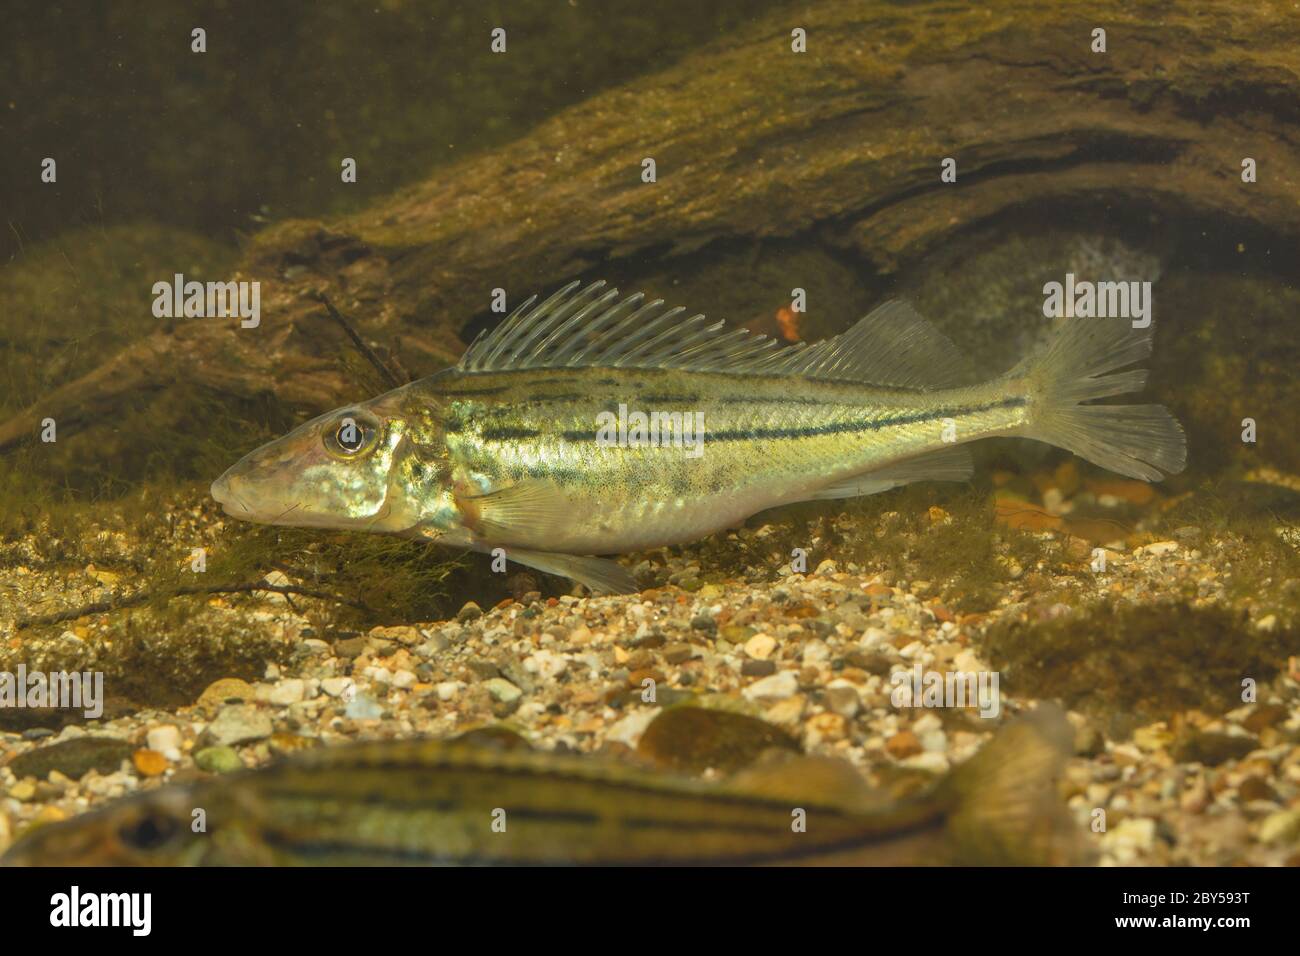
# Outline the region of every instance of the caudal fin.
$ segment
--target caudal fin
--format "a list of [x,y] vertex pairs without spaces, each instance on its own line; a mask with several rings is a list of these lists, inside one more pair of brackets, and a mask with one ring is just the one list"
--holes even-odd
[[1057,792],[1057,780],[1072,750],[1073,732],[1062,711],[1055,705],[1040,705],[1035,711],[1017,719],[995,735],[977,755],[955,770],[943,784],[950,806],[947,825],[950,862],[959,865],[1067,865],[1088,862],[1088,854],[1081,833]]
[[1186,443],[1182,428],[1165,407],[1158,405],[1083,405],[1087,401],[1134,392],[1146,385],[1146,369],[1120,370],[1149,356],[1152,346],[1152,326],[1134,329],[1128,320],[1100,318],[1070,318],[1044,352],[1023,362],[1008,375],[1027,379],[1034,404],[1033,418],[1024,435],[1061,447],[1107,469],[1134,478],[1152,481],[1180,472],[1186,464]]

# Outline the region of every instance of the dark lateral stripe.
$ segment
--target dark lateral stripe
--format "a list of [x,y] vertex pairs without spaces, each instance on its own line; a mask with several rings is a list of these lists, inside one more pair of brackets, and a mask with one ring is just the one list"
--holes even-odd
[[590,396],[578,393],[556,393],[550,394],[540,393],[527,396],[525,401],[535,403],[553,402],[558,401],[573,402],[582,401],[590,398]]
[[[486,778],[490,785],[499,787],[506,780],[578,786],[620,795],[637,794],[679,804],[699,804],[787,812],[790,805],[788,800],[730,792],[711,792],[699,790],[678,790],[631,778],[605,778],[587,773],[579,773],[525,766],[486,765],[453,757],[417,758],[362,759],[321,764],[321,768],[358,775],[377,775],[382,781],[391,778],[430,781],[449,775]],[[267,796],[309,800],[319,796],[319,792],[301,785],[299,775],[287,781],[268,780]],[[800,804],[809,812],[842,818],[850,815],[836,806],[805,801]],[[421,796],[409,802],[414,806],[427,806],[438,798]],[[393,789],[390,784],[383,792],[392,794]]]
[[702,398],[697,394],[643,394],[637,396],[637,403],[642,404],[697,404],[702,402]]
[[[945,408],[873,421],[851,421],[812,426],[772,428],[737,429],[713,431],[706,429],[701,437],[705,443],[751,440],[793,438],[809,438],[835,434],[873,432],[892,427],[1004,408],[1025,406],[1027,400],[1022,397],[1015,397],[975,407]],[[589,430],[567,430],[561,433],[563,440],[577,442],[594,441],[599,429],[594,426]]]
[[[820,843],[813,838],[788,834],[789,825],[783,821],[778,825],[784,843],[769,848],[701,856],[681,855],[643,855],[600,857],[583,861],[590,865],[688,865],[697,866],[730,865],[756,865],[814,858],[867,849],[941,828],[946,820],[944,814],[936,814],[890,831],[871,831]],[[373,845],[341,839],[298,839],[279,830],[269,829],[261,832],[260,837],[271,848],[310,860],[321,860],[333,857],[367,858],[401,864],[490,865],[571,865],[580,854],[569,857],[527,858],[478,852],[456,857],[432,847]],[[518,815],[518,811],[511,811],[507,818]]]
[[731,395],[714,397],[713,401],[719,404],[773,404],[820,405],[825,404],[824,399],[812,398],[802,398],[785,395],[779,395],[767,396],[755,394],[756,395]]
[[544,433],[537,429],[518,427],[487,427],[482,430],[481,436],[484,441],[513,441],[539,437]]
[[510,390],[510,386],[490,386],[492,387],[472,388],[444,389],[438,390],[437,395],[454,398],[502,394]]
[[[722,822],[715,820],[697,820],[676,818],[632,817],[618,821],[619,825],[628,830],[651,830],[664,829],[685,832],[723,832],[743,835],[758,836],[771,833],[772,824],[733,822]],[[778,825],[784,828],[789,825],[784,818],[778,818]]]
[[951,407],[937,409],[870,422],[840,422],[816,426],[742,430],[706,431],[703,438],[707,442],[751,440],[774,438],[802,438],[845,433],[874,432],[883,429],[1003,408],[1024,406],[1027,400],[1022,397],[1016,397],[973,407]]

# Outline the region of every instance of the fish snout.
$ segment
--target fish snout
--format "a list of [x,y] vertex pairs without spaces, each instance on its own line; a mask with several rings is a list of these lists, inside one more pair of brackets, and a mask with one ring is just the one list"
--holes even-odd
[[239,466],[235,465],[212,483],[210,490],[212,497],[223,506],[225,513],[237,517],[244,517],[252,514],[252,509],[244,502],[239,492],[240,479],[237,473]]

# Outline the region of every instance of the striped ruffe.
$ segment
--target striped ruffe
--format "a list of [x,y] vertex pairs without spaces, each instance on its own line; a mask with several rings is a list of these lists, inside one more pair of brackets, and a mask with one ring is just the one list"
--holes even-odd
[[972,470],[965,443],[992,436],[1024,436],[1060,446],[1119,474],[1152,481],[1184,467],[1186,443],[1180,426],[1163,406],[1084,404],[1141,389],[1147,372],[1129,367],[1150,353],[1153,329],[1110,318],[1070,318],[1045,349],[1002,374],[978,383],[957,348],[901,301],[885,304],[833,339],[790,347],[635,295],[625,297],[597,283],[566,286],[538,305],[532,297],[489,334],[480,335],[456,366],[363,403],[328,412],[249,454],[213,483],[212,493],[232,516],[268,523],[397,533],[486,552],[501,548],[509,560],[574,579],[597,591],[635,591],[632,577],[615,562],[595,557],[688,542],[732,525],[761,510],[793,502],[867,495],[917,480],[965,480]]
[[1003,728],[980,752],[925,792],[901,800],[870,789],[850,763],[810,756],[748,770],[727,781],[712,784],[588,757],[488,748],[459,741],[393,740],[348,744],[300,752],[271,767],[154,789],[61,823],[37,826],[0,858],[0,866],[45,866],[566,864],[671,865],[755,864],[986,865],[1084,862],[1087,849],[1056,790],[1056,780],[1071,749],[1073,732],[1060,709],[1043,707]]

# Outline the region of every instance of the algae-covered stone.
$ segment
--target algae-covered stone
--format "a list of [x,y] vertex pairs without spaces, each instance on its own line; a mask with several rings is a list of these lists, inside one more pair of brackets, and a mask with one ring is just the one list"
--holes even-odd
[[57,771],[70,778],[79,779],[92,769],[100,773],[110,773],[118,770],[122,762],[130,759],[135,748],[128,742],[109,737],[85,736],[49,745],[19,756],[9,763],[9,769],[18,777],[30,776],[45,780],[50,772]]
[[223,678],[215,681],[206,688],[198,699],[197,704],[200,708],[209,708],[214,709],[234,701],[252,701],[255,696],[255,690],[248,682],[234,678]]
[[212,773],[229,773],[243,768],[243,762],[239,755],[233,748],[226,746],[215,746],[202,749],[196,752],[194,756],[195,764],[202,770]]
[[764,751],[773,748],[798,752],[800,747],[791,736],[781,729],[756,718],[733,712],[690,706],[678,706],[666,710],[650,723],[640,737],[638,752],[663,766],[696,774],[710,768],[729,773],[753,763]]

